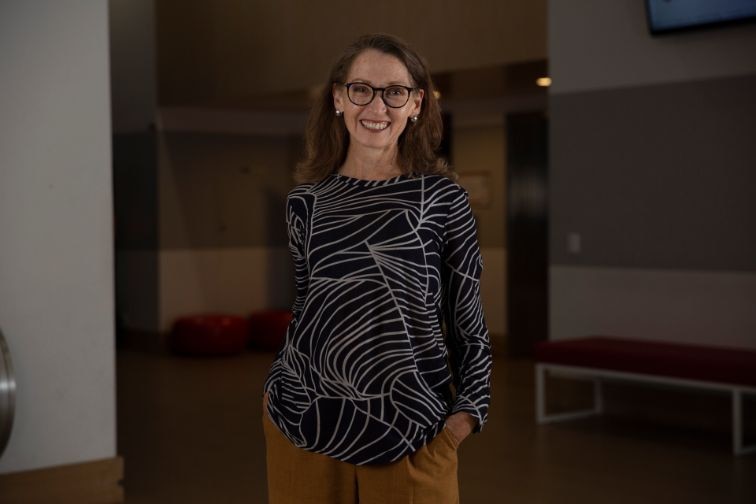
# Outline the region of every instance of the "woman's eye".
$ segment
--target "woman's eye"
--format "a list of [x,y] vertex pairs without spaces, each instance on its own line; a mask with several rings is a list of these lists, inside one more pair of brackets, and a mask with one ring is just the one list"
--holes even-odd
[[394,96],[402,96],[406,93],[406,89],[405,88],[397,87],[393,87],[387,89],[388,94]]
[[356,85],[352,86],[352,91],[356,93],[363,94],[369,94],[370,92],[370,88],[366,86],[362,85]]

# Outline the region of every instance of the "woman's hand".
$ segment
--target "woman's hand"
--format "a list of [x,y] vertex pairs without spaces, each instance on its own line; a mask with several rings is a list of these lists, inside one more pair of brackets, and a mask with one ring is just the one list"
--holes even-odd
[[451,433],[457,441],[458,445],[468,436],[472,433],[478,421],[473,416],[466,412],[458,412],[447,417],[446,424]]

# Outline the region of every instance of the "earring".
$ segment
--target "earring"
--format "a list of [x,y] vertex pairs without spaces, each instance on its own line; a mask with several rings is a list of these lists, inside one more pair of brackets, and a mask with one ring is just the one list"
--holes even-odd
[[336,111],[335,109],[335,113],[337,117],[339,117],[343,115],[343,111],[337,109]]
[[416,116],[411,116],[410,119],[413,123],[416,123],[418,120],[418,115],[414,115]]

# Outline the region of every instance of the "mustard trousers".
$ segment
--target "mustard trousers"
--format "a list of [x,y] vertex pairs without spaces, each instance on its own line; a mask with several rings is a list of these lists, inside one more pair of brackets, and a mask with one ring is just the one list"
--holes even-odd
[[456,440],[446,428],[430,442],[415,452],[391,464],[359,466],[339,461],[330,457],[300,449],[293,445],[271,420],[264,408],[263,413],[263,424],[266,446],[267,475],[269,504],[459,504],[457,469],[458,465]]

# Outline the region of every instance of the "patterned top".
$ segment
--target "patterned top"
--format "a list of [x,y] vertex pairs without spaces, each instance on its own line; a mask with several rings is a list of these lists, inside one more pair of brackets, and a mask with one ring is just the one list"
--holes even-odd
[[286,212],[290,249],[294,262],[297,293],[284,345],[275,358],[263,389],[269,393],[268,414],[293,445],[357,465],[393,462],[423,446],[440,432],[448,415],[463,410],[477,418],[476,433],[486,421],[490,395],[491,349],[481,304],[479,280],[483,265],[476,236],[476,226],[464,188],[440,175],[400,176],[382,180],[363,180],[334,173],[319,182],[297,185],[287,195]]

